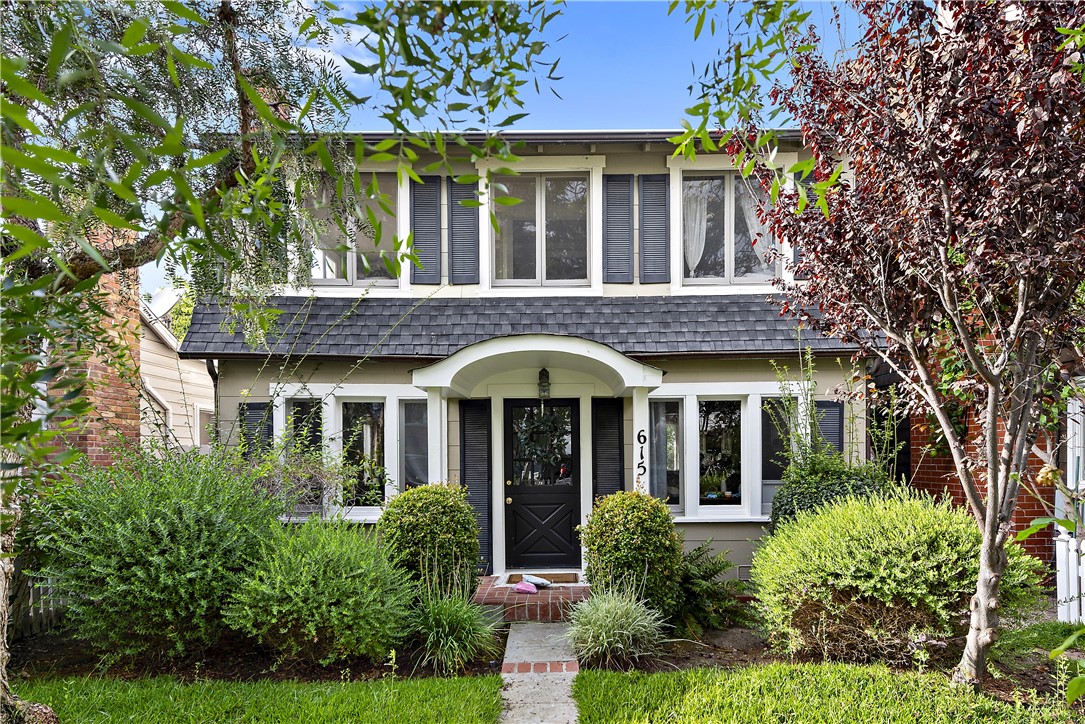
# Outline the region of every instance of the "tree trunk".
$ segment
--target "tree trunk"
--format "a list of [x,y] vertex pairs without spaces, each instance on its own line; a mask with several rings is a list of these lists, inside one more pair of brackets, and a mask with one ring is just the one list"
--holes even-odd
[[[9,635],[10,602],[15,570],[14,557],[14,540],[21,513],[14,491],[4,491],[4,499],[0,511],[5,517],[9,516],[0,538],[0,635],[0,692],[0,722],[13,721],[18,715],[18,700],[10,689],[7,670],[10,658]],[[5,479],[4,483],[11,482]]]
[[1000,583],[1008,562],[1005,546],[1005,535],[1001,533],[992,537],[985,529],[980,556],[980,565],[976,593],[971,600],[970,623],[965,647],[962,657],[953,674],[952,681],[957,684],[967,684],[978,688],[982,676],[986,670],[987,656],[990,646],[998,639],[999,619],[998,610],[1000,606],[999,599]]

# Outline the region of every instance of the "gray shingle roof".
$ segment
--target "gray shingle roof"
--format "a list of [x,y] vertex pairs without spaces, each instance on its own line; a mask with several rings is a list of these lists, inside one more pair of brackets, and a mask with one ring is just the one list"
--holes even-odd
[[[268,301],[282,311],[278,332],[269,338],[267,349],[254,349],[246,344],[241,330],[233,333],[222,329],[228,310],[215,304],[198,304],[179,354],[186,358],[214,358],[310,355],[347,358],[372,357],[444,358],[471,344],[504,335],[547,334],[582,337],[601,343],[634,358],[681,355],[764,356],[797,350],[796,321],[781,317],[766,295],[700,296],[501,298],[365,299],[280,297]],[[854,351],[849,345],[804,331],[801,342],[817,353]]]

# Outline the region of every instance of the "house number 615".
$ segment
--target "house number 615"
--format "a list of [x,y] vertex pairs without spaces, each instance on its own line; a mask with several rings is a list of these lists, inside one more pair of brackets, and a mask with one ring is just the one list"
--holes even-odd
[[639,445],[639,452],[637,468],[637,475],[640,476],[646,475],[647,471],[645,452],[645,446],[647,442],[647,435],[645,430],[642,429],[637,432],[636,438]]

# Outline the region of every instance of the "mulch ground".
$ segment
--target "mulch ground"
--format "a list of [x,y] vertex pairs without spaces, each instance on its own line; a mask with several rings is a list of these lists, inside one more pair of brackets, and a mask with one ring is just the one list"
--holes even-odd
[[[274,653],[245,638],[227,634],[217,645],[198,654],[179,659],[142,659],[138,662],[102,667],[96,654],[85,644],[62,630],[34,636],[13,643],[9,672],[15,677],[64,677],[94,674],[123,679],[135,679],[153,676],[171,676],[183,681],[216,680],[237,682],[268,681],[331,682],[373,680],[393,674],[400,677],[424,677],[433,675],[431,670],[416,665],[419,652],[410,650],[398,651],[395,660],[377,665],[365,659],[356,659],[325,666],[312,662],[280,661]],[[472,663],[465,672],[469,675],[488,675],[501,673],[501,654],[492,659]],[[503,652],[508,629],[501,629],[501,652]]]
[[[94,652],[62,629],[14,642],[9,672],[20,677],[103,675],[124,679],[166,675],[183,680],[336,682],[372,680],[393,674],[403,677],[423,677],[432,675],[430,670],[417,665],[418,651],[398,651],[396,661],[377,664],[361,659],[325,666],[310,662],[280,661],[275,654],[248,639],[228,634],[219,644],[196,655],[177,660],[145,660],[103,668]],[[660,658],[643,666],[643,670],[653,672],[709,667],[734,668],[758,664],[791,660],[772,652],[759,634],[750,628],[735,627],[720,631],[707,631],[697,640],[677,640],[669,643]],[[985,677],[983,689],[987,694],[1006,700],[1051,695],[1066,685],[1057,681],[1055,666],[1044,651],[1038,651],[1014,663],[1013,669],[999,669],[996,676]],[[500,674],[502,653],[489,660],[474,662],[465,673],[469,675]],[[960,651],[948,651],[937,661],[931,662],[931,670],[950,671]],[[501,630],[501,649],[503,653],[507,627]]]

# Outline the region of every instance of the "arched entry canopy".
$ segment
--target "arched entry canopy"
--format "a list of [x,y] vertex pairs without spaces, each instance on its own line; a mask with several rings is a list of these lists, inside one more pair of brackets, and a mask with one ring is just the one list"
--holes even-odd
[[559,368],[577,371],[592,376],[608,387],[613,396],[629,396],[634,389],[648,390],[661,385],[662,373],[660,369],[638,362],[603,344],[578,337],[554,335],[517,335],[494,338],[463,348],[440,362],[413,371],[413,384],[424,389],[441,389],[458,396],[469,397],[478,386],[494,375],[513,369],[532,368]]

